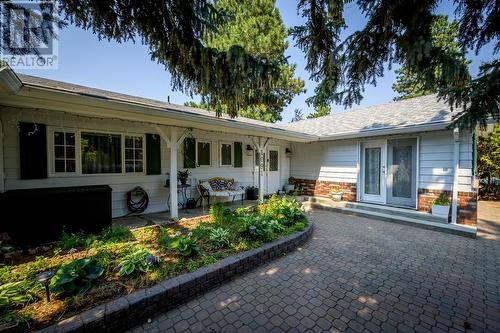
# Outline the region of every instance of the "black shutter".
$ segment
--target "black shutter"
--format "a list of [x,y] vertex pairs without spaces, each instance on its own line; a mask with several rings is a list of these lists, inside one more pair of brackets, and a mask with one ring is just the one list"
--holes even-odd
[[19,137],[20,149],[20,167],[21,179],[34,179],[47,178],[47,148],[46,125],[42,124],[28,123],[21,122],[20,125]]
[[146,171],[147,175],[161,175],[161,139],[159,135],[155,134],[146,134]]
[[196,166],[196,140],[193,138],[185,138],[184,141],[184,159],[183,157],[184,163],[184,168],[186,169],[191,168],[195,168]]
[[234,142],[234,167],[237,168],[241,168],[243,163],[242,143],[243,142]]

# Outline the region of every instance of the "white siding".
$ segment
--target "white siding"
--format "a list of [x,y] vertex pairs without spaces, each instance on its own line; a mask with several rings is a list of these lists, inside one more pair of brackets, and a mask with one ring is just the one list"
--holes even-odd
[[[16,189],[75,186],[108,184],[112,189],[112,217],[122,216],[128,213],[125,198],[126,192],[136,186],[141,186],[146,190],[149,196],[149,205],[146,212],[165,211],[168,194],[168,189],[164,188],[166,173],[170,171],[170,160],[169,151],[163,139],[161,145],[161,155],[162,175],[131,174],[103,175],[50,176],[46,179],[20,180],[19,144],[17,123],[21,121],[42,123],[48,126],[92,130],[106,133],[111,132],[144,134],[149,133],[157,133],[156,126],[144,123],[73,116],[64,113],[35,110],[23,110],[1,107],[0,116],[5,133],[4,144],[5,190]],[[212,167],[191,168],[192,196],[197,196],[194,186],[197,180],[217,176],[233,178],[245,185],[253,185],[253,156],[246,156],[246,144],[252,144],[251,138],[232,134],[194,130],[192,135],[198,139],[207,139],[212,142]],[[238,141],[243,142],[243,168],[225,167],[219,167],[219,141]],[[285,157],[284,150],[290,145],[286,142],[279,140],[270,140],[270,143],[281,147],[281,168],[280,172],[281,186],[285,183],[289,177],[290,159]],[[183,153],[181,145],[178,154],[178,168],[183,169]],[[163,133],[169,133],[168,127],[161,126]]]
[[[420,134],[420,172],[419,177],[420,183],[419,188],[425,189],[444,190],[452,191],[454,166],[453,157],[454,144],[452,131],[439,131]],[[470,132],[462,131],[460,135],[459,191],[471,191],[472,171],[472,140]]]
[[304,179],[316,179],[324,181],[355,183],[357,182],[357,158],[358,160],[357,141],[337,141],[306,144],[293,144],[292,148],[293,152],[291,164],[291,176]]
[[[344,140],[340,141],[320,142],[305,144],[292,144],[291,175],[296,178],[309,179],[317,179],[327,181],[357,183],[357,167],[358,153],[356,140]],[[424,189],[451,190],[453,182],[453,174],[454,170],[453,159],[454,144],[452,131],[445,131],[427,132],[418,134],[420,141],[420,154],[419,187]],[[471,191],[472,169],[472,138],[470,132],[462,131],[460,135],[460,158],[459,181],[459,191]],[[377,137],[378,141],[387,137]],[[367,142],[370,139],[362,139]]]

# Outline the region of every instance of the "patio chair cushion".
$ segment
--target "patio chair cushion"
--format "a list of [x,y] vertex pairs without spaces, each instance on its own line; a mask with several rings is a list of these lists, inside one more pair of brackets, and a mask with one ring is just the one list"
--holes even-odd
[[228,179],[220,177],[214,177],[207,180],[210,185],[210,186],[213,191],[222,191],[230,189],[233,185],[234,183],[234,179]]

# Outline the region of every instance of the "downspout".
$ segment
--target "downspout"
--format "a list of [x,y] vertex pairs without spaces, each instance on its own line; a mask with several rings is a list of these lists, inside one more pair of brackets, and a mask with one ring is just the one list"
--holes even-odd
[[453,176],[452,199],[452,211],[451,224],[457,224],[458,206],[458,189],[459,169],[460,147],[460,137],[459,128],[455,127],[453,130],[454,147],[453,154],[453,158],[454,172]]

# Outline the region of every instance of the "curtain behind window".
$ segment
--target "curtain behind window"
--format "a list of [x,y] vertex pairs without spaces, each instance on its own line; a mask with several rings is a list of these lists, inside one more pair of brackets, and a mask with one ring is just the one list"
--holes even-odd
[[121,135],[90,133],[81,133],[82,174],[89,174],[114,173],[122,173],[121,142]]

